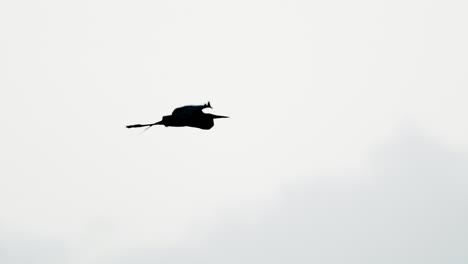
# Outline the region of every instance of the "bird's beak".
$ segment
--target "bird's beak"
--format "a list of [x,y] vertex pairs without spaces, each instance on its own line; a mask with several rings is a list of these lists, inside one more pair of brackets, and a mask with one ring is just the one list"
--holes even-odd
[[230,118],[226,116],[212,115],[213,119],[220,118]]

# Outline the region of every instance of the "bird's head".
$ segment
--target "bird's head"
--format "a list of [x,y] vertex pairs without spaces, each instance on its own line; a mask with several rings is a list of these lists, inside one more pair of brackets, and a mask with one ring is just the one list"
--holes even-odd
[[212,119],[223,118],[230,118],[227,116],[223,116],[211,114],[206,114],[209,115]]

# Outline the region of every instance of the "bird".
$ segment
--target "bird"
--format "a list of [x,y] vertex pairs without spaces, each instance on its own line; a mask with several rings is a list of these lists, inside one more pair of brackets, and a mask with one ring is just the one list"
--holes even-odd
[[207,130],[211,129],[214,125],[214,119],[223,118],[229,118],[226,116],[221,116],[203,112],[203,109],[208,108],[213,109],[209,101],[208,103],[201,105],[189,105],[181,107],[174,109],[171,115],[163,116],[162,120],[154,123],[146,124],[139,124],[129,125],[125,128],[132,128],[147,127],[145,131],[155,125],[163,125],[167,127],[190,127],[202,129]]

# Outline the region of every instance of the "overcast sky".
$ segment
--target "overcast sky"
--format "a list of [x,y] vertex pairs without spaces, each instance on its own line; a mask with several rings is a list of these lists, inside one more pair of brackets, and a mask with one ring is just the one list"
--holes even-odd
[[[0,160],[0,264],[27,264],[234,263],[378,263],[439,264],[468,262],[468,86],[468,3],[464,1],[372,1],[368,0],[346,1],[204,1],[119,1],[99,0],[87,1],[1,1],[0,6]],[[129,124],[155,122],[178,106],[210,102],[213,113],[232,117],[218,120],[210,131],[187,128],[154,127],[144,133],[124,128]]]

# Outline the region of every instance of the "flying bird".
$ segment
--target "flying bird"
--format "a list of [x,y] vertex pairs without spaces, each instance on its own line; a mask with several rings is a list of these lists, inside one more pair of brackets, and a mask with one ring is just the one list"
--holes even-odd
[[155,123],[147,124],[141,124],[129,125],[125,127],[130,128],[147,127],[145,131],[154,125],[161,125],[175,127],[182,127],[186,126],[191,127],[207,130],[211,129],[214,125],[214,119],[221,118],[228,118],[227,116],[223,116],[215,115],[203,112],[203,109],[208,108],[212,108],[209,102],[203,105],[190,105],[177,108],[173,111],[171,115],[163,116],[162,120]]

